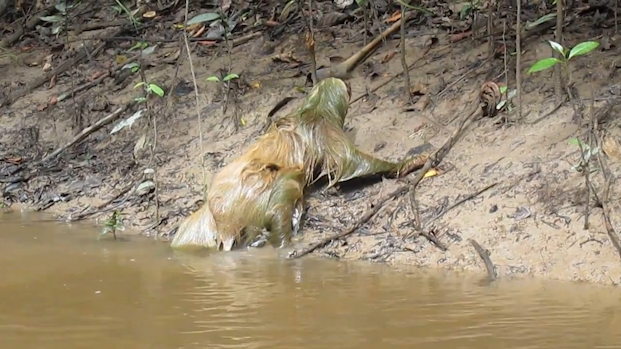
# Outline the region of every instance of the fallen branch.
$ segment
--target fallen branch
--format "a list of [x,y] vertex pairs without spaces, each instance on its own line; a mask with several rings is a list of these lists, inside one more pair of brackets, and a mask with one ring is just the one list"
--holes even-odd
[[[132,184],[124,188],[116,195],[102,204],[98,205],[92,210],[86,211],[89,207],[88,206],[79,213],[72,217],[71,215],[65,219],[68,221],[78,221],[95,214],[113,210],[119,207],[127,201],[136,190],[137,186],[133,181]],[[131,193],[124,198],[121,202],[114,206],[108,209],[104,208],[113,202],[123,195],[129,192],[132,188],[134,189]]]
[[118,71],[122,69],[126,65],[132,63],[139,58],[142,53],[137,53],[137,54],[129,58],[121,64],[117,64],[111,69],[104,72],[101,76],[94,80],[76,87],[65,92],[60,94],[56,99],[56,104],[76,94],[92,87],[96,86],[102,82],[107,78],[114,75]]
[[91,126],[85,128],[71,140],[67,143],[42,159],[35,164],[41,164],[46,162],[54,158],[68,148],[74,145],[82,140],[92,133],[109,124],[115,120],[127,109],[129,105],[127,104],[118,108],[110,114],[99,120]]
[[423,236],[437,247],[443,251],[447,251],[448,249],[448,247],[438,239],[438,238],[431,234],[425,231],[421,231],[419,234]]
[[497,278],[494,265],[491,260],[487,251],[481,247],[479,243],[473,239],[469,239],[469,240],[471,244],[475,249],[481,258],[484,262],[490,281],[494,281]]
[[425,223],[423,227],[427,227],[433,222],[440,218],[453,209],[462,204],[468,201],[473,199],[499,184],[501,182],[495,182],[491,184],[459,200],[435,216]]
[[7,48],[14,44],[18,39],[24,35],[24,33],[33,31],[37,25],[41,22],[41,17],[48,16],[52,14],[55,10],[54,6],[44,9],[40,12],[33,15],[25,24],[21,26],[17,26],[17,28],[13,34],[9,35],[0,41],[0,48]]

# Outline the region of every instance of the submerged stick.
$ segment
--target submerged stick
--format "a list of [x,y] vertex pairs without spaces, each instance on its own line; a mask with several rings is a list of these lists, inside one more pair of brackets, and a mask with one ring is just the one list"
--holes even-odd
[[497,278],[494,265],[489,257],[489,255],[487,251],[481,247],[479,243],[473,239],[469,239],[469,240],[471,244],[475,249],[481,258],[484,262],[490,281],[494,281]]

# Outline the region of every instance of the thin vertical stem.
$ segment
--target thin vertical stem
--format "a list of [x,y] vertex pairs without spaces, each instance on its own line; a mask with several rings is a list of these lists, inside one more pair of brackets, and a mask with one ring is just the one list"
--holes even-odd
[[521,11],[521,4],[522,0],[517,0],[517,8],[516,31],[517,32],[516,39],[516,73],[516,94],[518,106],[518,120],[522,120],[522,108],[521,73]]
[[[404,86],[404,90],[405,96],[404,103],[408,103],[412,104],[412,97],[410,89],[410,82],[409,71],[408,66],[406,60],[405,33],[405,27],[406,19],[405,21],[406,8],[404,3],[401,3],[401,20],[400,33],[401,37],[400,41],[401,51],[401,63],[403,68],[405,80]],[[408,0],[401,0],[406,1]]]
[[193,82],[196,102],[195,107],[196,108],[199,137],[200,148],[201,150],[200,155],[201,159],[202,177],[202,181],[203,197],[206,202],[207,196],[207,191],[206,176],[204,154],[204,149],[202,127],[202,119],[199,105],[200,105],[197,82],[196,81],[196,76],[191,57],[191,52],[187,35],[187,27],[189,8],[189,0],[186,0],[185,3],[184,24],[183,33],[184,41]]

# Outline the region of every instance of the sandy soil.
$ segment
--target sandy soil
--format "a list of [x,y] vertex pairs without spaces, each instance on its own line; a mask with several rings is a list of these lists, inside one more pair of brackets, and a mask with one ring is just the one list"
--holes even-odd
[[[200,206],[203,156],[207,180],[258,137],[269,110],[285,96],[297,97],[279,115],[296,107],[303,94],[298,90],[305,85],[305,76],[291,77],[302,68],[295,68],[295,60],[309,62],[301,34],[292,31],[273,43],[261,37],[233,49],[232,70],[241,76],[223,114],[224,101],[216,84],[205,80],[230,64],[225,49],[193,44],[192,60],[198,84],[198,105],[202,118],[202,145],[199,139],[196,98],[192,88],[192,76],[188,60],[182,58],[177,75],[175,64],[163,63],[166,54],[178,51],[179,42],[160,43],[145,76],[168,90],[176,86],[171,98],[149,100],[148,106],[157,118],[157,146],[154,160],[147,150],[135,150],[143,134],[152,141],[153,127],[145,116],[129,128],[110,134],[117,121],[94,133],[30,175],[28,183],[9,184],[5,174],[19,162],[33,162],[67,143],[76,133],[134,99],[140,93],[132,87],[140,79],[137,74],[118,85],[111,78],[52,106],[46,103],[110,66],[136,42],[111,43],[103,52],[55,78],[9,106],[2,107],[0,117],[0,183],[6,205],[22,203],[67,218],[86,212],[98,212],[84,218],[101,223],[115,207],[124,214],[125,234],[137,233],[166,235],[183,217]],[[579,147],[567,141],[574,137],[586,138],[591,91],[595,97],[595,110],[621,95],[618,36],[613,29],[590,30],[591,20],[565,32],[567,47],[586,40],[607,40],[612,43],[576,60],[571,70],[577,95],[585,106],[578,115],[569,103],[538,121],[556,105],[552,71],[529,75],[525,72],[536,60],[550,56],[549,34],[529,38],[524,47],[522,108],[524,116],[519,120],[515,112],[477,121],[442,162],[440,175],[422,180],[415,195],[422,225],[449,248],[446,252],[416,233],[409,195],[390,202],[358,232],[315,252],[333,258],[356,259],[485,272],[485,265],[469,241],[474,239],[487,250],[499,276],[520,275],[611,284],[621,283],[621,258],[608,236],[601,207],[590,207],[585,230],[587,193],[584,175],[571,168],[580,161]],[[450,45],[443,36],[427,51],[429,27],[411,25],[406,43],[407,62],[417,62],[410,73],[412,89],[421,90],[415,100],[430,98],[428,105],[415,111],[403,111],[403,78],[395,78],[371,97],[352,104],[346,126],[360,148],[387,159],[400,160],[410,149],[428,142],[437,150],[454,130],[458,119],[470,109],[484,81],[506,82],[504,58],[487,59],[487,42],[468,39]],[[327,193],[320,190],[311,194],[307,222],[295,245],[302,247],[349,228],[377,199],[404,183],[388,179],[359,189]],[[0,76],[11,77],[2,81],[4,96],[42,75],[46,60],[54,67],[80,49],[78,40],[59,53],[42,44],[17,63],[4,58],[0,62]],[[402,70],[398,54],[385,63],[392,51],[400,51],[394,38],[375,52],[350,80],[355,97]],[[316,36],[318,64],[330,65],[330,57],[348,57],[362,46],[362,39],[347,24],[334,26]],[[142,179],[145,168],[156,168],[159,187],[159,221],[155,220],[154,192],[125,199],[125,194],[100,210],[92,209],[122,194],[124,189]],[[609,138],[621,141],[620,107],[614,106],[599,124]],[[617,233],[621,226],[621,204],[618,184],[611,186],[608,202],[612,226]],[[620,175],[620,159],[609,151],[606,158],[613,177]],[[604,190],[601,168],[590,174],[597,196]],[[455,203],[496,182],[496,186],[452,208]],[[235,131],[232,119],[241,117],[245,126]],[[99,35],[102,31],[81,33],[80,38]],[[132,115],[136,108],[123,112],[123,120]],[[508,72],[510,84],[514,84],[514,73]],[[179,85],[175,75],[186,83]],[[281,63],[276,58],[293,61]]]

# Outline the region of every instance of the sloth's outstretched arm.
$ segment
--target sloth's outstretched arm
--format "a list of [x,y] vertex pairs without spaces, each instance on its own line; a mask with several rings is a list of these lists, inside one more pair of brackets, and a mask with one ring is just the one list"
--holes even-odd
[[427,159],[425,156],[421,156],[413,158],[400,162],[391,162],[380,159],[357,150],[352,152],[348,161],[344,161],[342,177],[339,181],[346,181],[354,178],[375,175],[386,175],[392,177],[402,177],[423,167]]
[[302,207],[304,180],[304,174],[301,170],[295,169],[289,169],[282,172],[273,184],[272,190],[266,211],[266,220],[265,224],[269,231],[268,239],[274,248],[279,248],[288,244],[295,229],[299,222],[293,222],[295,210],[301,211]]
[[384,175],[392,177],[402,177],[423,167],[427,159],[426,155],[416,156],[400,162],[392,162],[380,159],[357,149],[352,142],[345,140],[332,145],[332,160],[333,164],[329,167],[335,171],[334,175],[338,182],[342,182],[356,178],[375,175]]

